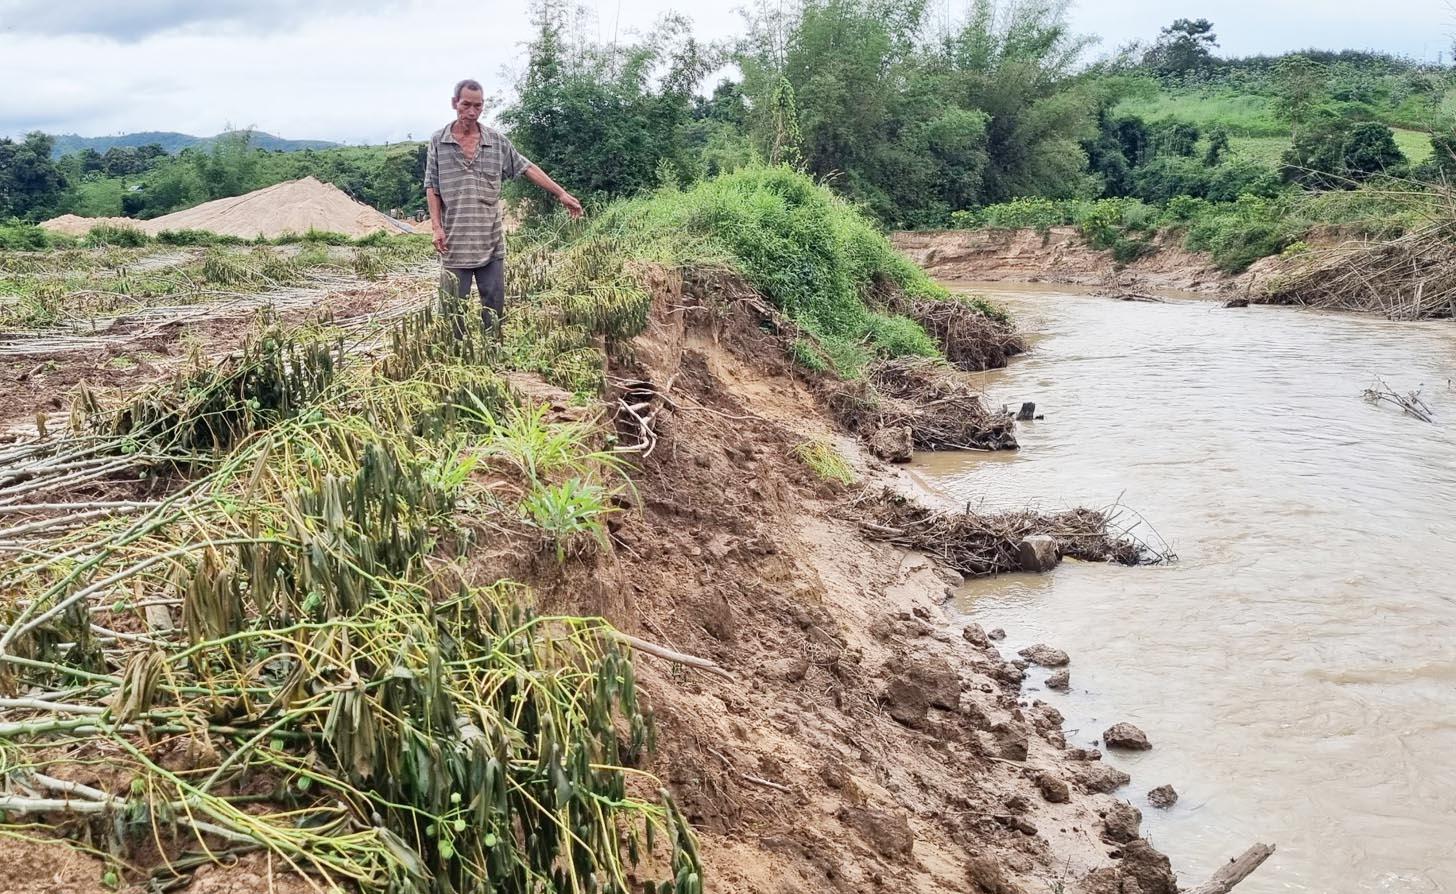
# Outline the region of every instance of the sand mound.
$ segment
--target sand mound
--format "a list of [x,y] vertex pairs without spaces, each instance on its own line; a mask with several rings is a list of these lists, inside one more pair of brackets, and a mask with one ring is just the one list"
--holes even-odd
[[429,232],[428,223],[421,229],[389,217],[371,206],[354,200],[341,190],[311,177],[277,184],[236,197],[220,199],[150,220],[140,221],[127,218],[87,218],[66,214],[39,225],[52,231],[74,236],[84,235],[96,226],[105,224],[136,227],[151,236],[165,230],[200,230],[248,239],[260,236],[272,239],[288,234],[303,235],[311,229],[360,237],[379,231],[395,234]]
[[89,218],[70,214],[66,214],[43,222],[38,226],[49,231],[69,236],[84,236],[94,227],[105,225],[142,228],[142,222],[124,217],[107,217]]
[[217,200],[144,222],[143,229],[152,234],[165,230],[193,229],[246,238],[263,237],[274,238],[290,233],[303,234],[310,230],[337,232],[353,237],[365,236],[377,231],[396,233],[412,232],[408,225],[398,222],[368,205],[355,201],[336,187],[308,176],[299,180],[288,181],[236,197]]

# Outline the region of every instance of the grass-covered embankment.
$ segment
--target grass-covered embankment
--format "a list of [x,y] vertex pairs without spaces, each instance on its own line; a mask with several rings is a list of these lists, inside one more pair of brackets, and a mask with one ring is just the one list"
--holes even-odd
[[[526,308],[555,305],[564,311],[547,322],[531,310],[518,317],[517,353],[524,366],[537,368],[569,389],[590,383],[590,369],[556,371],[532,351],[553,342],[564,356],[588,349],[593,322],[575,307],[581,295],[590,294],[614,308],[611,321],[599,321],[602,335],[635,335],[646,322],[646,294],[633,282],[632,267],[641,264],[718,268],[738,275],[796,323],[804,336],[793,348],[796,359],[812,370],[856,379],[871,360],[911,356],[941,358],[943,347],[906,313],[918,302],[950,302],[951,295],[896,251],[864,216],[807,177],[786,168],[750,168],[681,189],[667,189],[616,203],[574,235],[565,251],[552,248],[555,231],[526,235],[514,261],[512,294]],[[992,306],[968,298],[962,302],[975,313],[1005,324],[1005,315]],[[562,323],[576,332],[562,332]]]

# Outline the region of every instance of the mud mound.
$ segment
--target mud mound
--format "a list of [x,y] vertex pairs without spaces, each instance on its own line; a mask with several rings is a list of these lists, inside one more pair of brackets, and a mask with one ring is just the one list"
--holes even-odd
[[336,187],[311,177],[298,180],[288,181],[236,197],[218,200],[144,222],[143,229],[152,234],[165,230],[201,230],[244,238],[275,238],[289,234],[302,234],[312,230],[341,233],[353,237],[362,237],[378,231],[409,234],[413,229],[367,205],[354,200]]
[[94,227],[106,225],[121,227],[142,228],[141,222],[125,217],[101,217],[93,218],[83,217],[72,214],[65,214],[38,224],[42,229],[68,236],[84,236]]

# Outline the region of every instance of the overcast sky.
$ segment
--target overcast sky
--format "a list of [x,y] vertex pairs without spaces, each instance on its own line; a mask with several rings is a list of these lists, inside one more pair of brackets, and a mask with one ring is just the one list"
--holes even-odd
[[[271,0],[0,0],[0,136],[36,130],[92,136],[153,129],[210,135],[228,126],[252,126],[281,136],[372,143],[422,136],[450,120],[449,89],[456,79],[473,75],[494,91],[507,91],[524,61],[524,42],[529,39],[528,0],[315,0],[308,4]],[[1077,31],[1099,35],[1103,51],[1133,39],[1150,40],[1174,17],[1207,17],[1214,21],[1223,53],[1247,54],[1309,47],[1374,49],[1434,60],[1440,51],[1448,62],[1456,16],[1448,0],[1225,0],[1155,4],[1140,0],[1082,0],[1071,14]],[[587,0],[587,30],[605,39],[647,29],[662,12],[676,8],[690,16],[700,37],[723,38],[740,32],[742,0]],[[965,0],[930,0],[957,14]]]

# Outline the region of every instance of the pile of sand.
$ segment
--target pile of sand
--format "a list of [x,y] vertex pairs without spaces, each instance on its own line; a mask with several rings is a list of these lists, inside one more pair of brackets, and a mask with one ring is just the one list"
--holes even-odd
[[108,217],[90,218],[69,214],[65,214],[39,224],[40,227],[49,231],[69,236],[84,236],[94,227],[105,225],[142,228],[142,222],[124,217]]
[[355,201],[338,188],[311,177],[281,183],[239,196],[217,200],[150,220],[138,221],[125,218],[83,218],[67,215],[42,223],[43,227],[72,235],[82,235],[99,224],[116,224],[137,227],[151,235],[167,230],[200,230],[248,239],[258,237],[275,238],[288,234],[302,235],[312,230],[340,233],[353,237],[362,237],[378,231],[396,234],[416,232],[409,224],[391,218],[368,205]]

